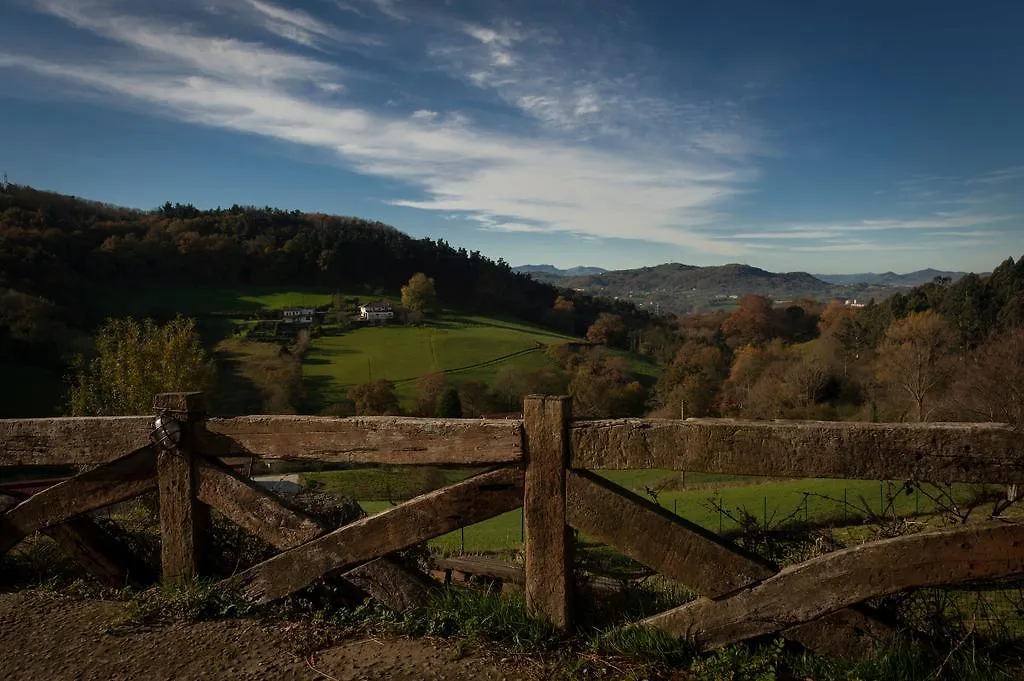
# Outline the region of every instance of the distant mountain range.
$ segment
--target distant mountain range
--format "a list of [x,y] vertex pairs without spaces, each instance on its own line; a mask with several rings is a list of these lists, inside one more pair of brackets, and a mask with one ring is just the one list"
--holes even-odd
[[733,305],[740,296],[753,293],[763,295],[778,301],[805,298],[827,300],[836,297],[867,299],[872,297],[882,299],[896,292],[899,287],[910,287],[929,282],[939,276],[957,280],[966,273],[927,269],[905,274],[885,273],[867,273],[843,275],[811,274],[804,272],[774,273],[744,264],[702,267],[675,263],[669,263],[650,267],[622,270],[607,270],[597,267],[577,267],[562,269],[549,265],[526,265],[513,268],[517,272],[526,273],[537,280],[583,291],[595,295],[628,300],[638,305],[663,311],[688,312]]
[[599,274],[609,271],[601,267],[579,266],[566,269],[560,269],[548,264],[540,264],[538,265],[523,265],[512,268],[516,272],[530,274],[535,279],[542,281],[546,281],[568,277]]
[[913,287],[933,281],[935,277],[944,277],[955,281],[968,274],[964,272],[941,271],[930,268],[908,273],[898,274],[893,272],[877,273],[865,273],[834,275],[830,274],[818,274],[812,275],[822,280],[837,284],[851,284],[860,283],[876,285]]

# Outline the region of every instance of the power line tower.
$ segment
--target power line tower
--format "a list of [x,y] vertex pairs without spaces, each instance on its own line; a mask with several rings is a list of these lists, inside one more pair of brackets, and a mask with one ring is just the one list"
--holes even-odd
[[6,192],[9,188],[10,184],[7,173],[5,172],[2,177],[2,181],[0,181],[0,191]]

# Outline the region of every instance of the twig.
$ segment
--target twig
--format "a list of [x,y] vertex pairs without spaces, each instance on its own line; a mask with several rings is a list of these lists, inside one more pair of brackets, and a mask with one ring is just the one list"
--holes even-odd
[[317,674],[329,681],[341,681],[336,677],[332,676],[323,671],[318,668],[312,663],[315,655],[311,655],[305,659],[306,665],[313,671]]
[[940,679],[943,671],[945,667],[949,662],[954,654],[959,650],[974,633],[974,627],[972,626],[965,634],[956,645],[952,648],[943,661],[936,670],[934,676],[935,679]]

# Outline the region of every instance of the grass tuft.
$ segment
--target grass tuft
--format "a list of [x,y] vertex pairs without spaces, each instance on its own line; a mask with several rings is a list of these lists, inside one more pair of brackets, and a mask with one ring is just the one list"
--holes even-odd
[[393,631],[411,636],[460,637],[472,643],[495,642],[518,652],[542,650],[551,647],[561,639],[558,633],[546,620],[528,615],[523,597],[517,595],[509,596],[469,589],[449,588],[439,593],[430,605],[395,616],[388,623]]

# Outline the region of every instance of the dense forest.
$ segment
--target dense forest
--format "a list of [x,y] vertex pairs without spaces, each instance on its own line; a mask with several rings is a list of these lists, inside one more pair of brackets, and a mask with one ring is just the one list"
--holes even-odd
[[[451,412],[456,401],[464,416],[514,409],[522,395],[532,392],[570,393],[580,417],[641,415],[888,420],[992,420],[1022,423],[1024,372],[1024,260],[1007,259],[986,276],[968,275],[953,283],[945,277],[864,307],[801,299],[780,305],[761,295],[744,295],[735,309],[691,316],[650,315],[622,302],[594,298],[542,283],[512,271],[508,264],[434,240],[412,238],[387,225],[351,218],[241,206],[207,211],[172,203],[151,211],[129,210],[10,184],[0,196],[0,366],[47,366],[62,375],[97,349],[92,334],[110,313],[112,301],[128,288],[155,287],[165,291],[172,311],[176,287],[315,286],[338,290],[397,291],[416,272],[428,274],[445,306],[522,319],[585,338],[586,342],[549,345],[550,369],[499,372],[491,385],[449,382],[444,375],[423,376],[414,413]],[[328,406],[329,413],[396,413],[401,411],[387,384],[354,386],[346,403]],[[640,380],[624,357],[627,350],[660,366],[657,379]],[[263,405],[266,410],[303,410],[301,399],[274,399]],[[301,382],[298,363],[290,372]]]

